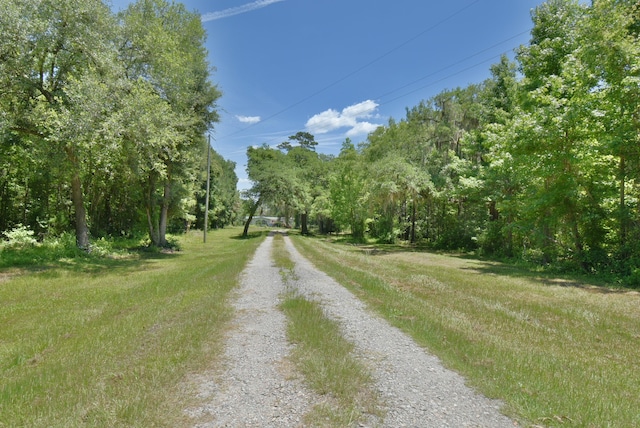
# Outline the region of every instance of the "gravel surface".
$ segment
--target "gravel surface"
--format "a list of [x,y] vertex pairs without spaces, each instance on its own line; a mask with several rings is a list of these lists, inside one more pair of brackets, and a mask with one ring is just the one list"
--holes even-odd
[[[385,419],[373,425],[387,427],[513,427],[519,425],[499,412],[501,403],[479,395],[465,385],[462,376],[443,367],[439,360],[417,345],[406,335],[366,309],[365,305],[331,278],[317,269],[296,250],[289,238],[285,237],[287,248],[295,265],[295,280],[289,280],[288,286],[297,288],[301,294],[321,302],[327,316],[340,322],[345,337],[354,343],[358,355],[370,368],[384,408]],[[273,238],[269,236],[259,247],[253,259],[245,269],[235,305],[237,312],[235,326],[228,334],[225,356],[226,366],[219,374],[202,376],[200,380],[200,397],[208,404],[186,411],[190,416],[204,422],[195,427],[301,427],[304,413],[323,399],[306,388],[286,359],[292,347],[286,341],[284,316],[277,308],[281,293],[286,286],[270,255]]]
[[279,269],[274,266],[271,257],[271,246],[273,239],[271,235],[261,244],[243,272],[237,298],[234,304],[236,319],[226,341],[223,371],[214,376],[208,375],[200,380],[200,398],[205,398],[209,402],[205,406],[187,411],[189,415],[200,420],[209,420],[209,422],[197,424],[196,427],[289,427],[302,426],[301,421],[307,410],[318,400],[291,371],[285,358],[292,348],[286,339],[284,314],[277,308],[284,285]]

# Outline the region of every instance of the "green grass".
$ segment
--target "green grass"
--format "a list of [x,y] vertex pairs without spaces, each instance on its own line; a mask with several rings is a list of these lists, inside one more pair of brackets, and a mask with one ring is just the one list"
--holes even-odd
[[[291,358],[295,366],[302,374],[307,385],[314,391],[324,397],[323,402],[316,404],[305,417],[305,426],[352,426],[356,423],[365,421],[373,415],[380,415],[378,408],[378,398],[373,388],[373,383],[369,370],[354,354],[354,345],[343,337],[338,323],[326,317],[319,303],[305,298],[296,292],[292,287],[283,297],[280,307],[287,317],[287,337],[295,346]],[[285,282],[289,278],[295,280],[291,273],[295,265],[288,255],[281,235],[275,235],[271,254],[275,263],[281,270]]]
[[201,234],[190,234],[181,239],[182,251],[174,253],[137,253],[116,258],[83,257],[64,259],[18,271],[8,268],[0,272],[0,426],[58,427],[105,426],[140,427],[189,425],[183,412],[192,399],[184,389],[188,374],[208,367],[221,352],[222,335],[232,314],[228,301],[229,292],[237,283],[239,274],[261,240],[258,234],[252,239],[237,239],[240,229],[226,229],[212,234],[208,243],[203,245]]
[[295,237],[294,241],[300,250],[321,269],[349,288],[392,323],[411,335],[417,342],[439,356],[447,366],[463,374],[473,386],[488,396],[504,400],[508,414],[521,420],[526,425],[593,427],[640,427],[640,294],[603,288],[573,281],[538,277],[530,272],[495,263],[449,256],[398,250],[387,252],[384,247],[369,248],[332,244],[322,240]]
[[284,241],[283,235],[279,233],[276,233],[273,238],[273,241],[271,255],[274,262],[275,266],[279,268],[286,282],[288,275],[292,274],[295,264],[290,258],[286,249]]

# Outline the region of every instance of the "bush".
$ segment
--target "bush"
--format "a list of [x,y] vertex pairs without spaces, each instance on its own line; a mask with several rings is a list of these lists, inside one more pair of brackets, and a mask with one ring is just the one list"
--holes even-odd
[[20,248],[32,247],[36,245],[37,241],[34,237],[34,232],[28,226],[24,226],[21,224],[19,224],[11,230],[4,233],[8,240],[8,241],[4,243],[4,247],[7,248],[17,249]]
[[28,229],[21,227],[16,229],[4,235],[11,236],[8,241],[3,245],[0,254],[0,267],[30,266],[43,264],[57,261],[66,258],[74,258],[82,255],[83,252],[77,248],[74,234],[65,233],[58,237],[48,237],[41,243],[37,243]]
[[49,237],[45,239],[42,245],[48,256],[48,259],[53,260],[58,260],[64,258],[73,258],[83,253],[77,246],[76,241],[75,234],[66,232],[58,236],[54,237]]
[[104,257],[112,254],[114,251],[113,241],[102,237],[91,242],[90,247],[90,254],[100,257]]
[[[90,251],[86,252],[78,248],[74,234],[66,232],[58,236],[48,236],[40,243],[36,242],[29,230],[21,226],[5,234],[10,238],[5,244],[0,246],[0,268],[5,267],[28,266],[48,264],[70,259],[79,259],[88,260],[126,256],[138,241],[133,240],[102,238],[91,241]],[[178,242],[172,243],[175,248],[179,247]]]
[[547,256],[542,249],[536,248],[525,248],[522,252],[522,260],[529,263],[537,265],[547,265],[549,262]]

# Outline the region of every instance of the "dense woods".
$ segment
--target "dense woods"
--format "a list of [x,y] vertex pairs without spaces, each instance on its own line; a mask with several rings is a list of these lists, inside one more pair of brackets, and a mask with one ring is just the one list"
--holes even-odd
[[[0,0],[0,88],[0,230],[30,229],[40,238],[74,232],[79,248],[90,249],[90,237],[147,235],[155,246],[167,246],[166,232],[173,229],[181,230],[193,223],[202,225],[206,170],[206,133],[217,120],[216,103],[221,93],[210,81],[211,69],[204,46],[205,36],[199,14],[187,11],[183,5],[165,0],[138,0],[116,16],[102,0],[44,0],[40,1]],[[238,203],[234,165],[215,154],[211,169],[214,180],[212,191],[213,207],[208,220],[212,226],[222,227],[233,220],[233,212]]]
[[[248,149],[247,173],[254,184],[240,203],[233,163],[213,152],[209,227],[224,227],[246,214],[245,234],[252,216],[258,212],[281,216],[284,224],[308,233],[311,226],[320,233],[346,232],[356,241],[407,242],[438,249],[461,249],[583,272],[610,274],[630,284],[640,284],[640,3],[636,0],[593,0],[590,5],[574,0],[549,0],[532,11],[531,41],[516,50],[514,61],[505,56],[491,67],[491,77],[485,81],[442,92],[407,109],[404,119],[392,119],[358,144],[346,139],[338,155],[318,154],[314,135],[301,131],[276,147],[257,145]],[[139,0],[117,15],[101,0],[43,0],[39,2],[0,0],[0,87],[0,231],[33,230],[38,239],[73,232],[79,248],[90,249],[91,237],[148,235],[152,245],[167,246],[166,232],[204,226],[207,133],[218,119],[216,111],[220,91],[213,83],[204,45],[205,35],[199,15],[167,0]]]
[[312,136],[300,132],[276,148],[265,146],[248,149],[248,173],[255,184],[249,193],[256,209],[261,205],[286,218],[294,213],[304,233],[306,216],[323,232],[348,231],[356,241],[371,237],[383,242],[409,241],[438,249],[477,250],[483,254],[524,260],[565,269],[614,275],[633,285],[640,282],[640,42],[640,3],[635,1],[594,0],[590,6],[574,0],[550,0],[532,11],[533,28],[530,43],[517,49],[514,62],[505,57],[491,67],[491,78],[478,84],[445,91],[408,109],[402,121],[391,120],[358,145],[346,140],[338,156],[330,157],[315,153]]

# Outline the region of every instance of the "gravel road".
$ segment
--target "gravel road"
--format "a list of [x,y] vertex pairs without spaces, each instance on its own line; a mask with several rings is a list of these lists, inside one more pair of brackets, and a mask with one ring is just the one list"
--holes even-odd
[[[285,237],[286,246],[295,265],[295,279],[289,280],[288,285],[297,288],[301,294],[321,302],[327,316],[339,321],[345,337],[354,343],[358,355],[370,368],[383,405],[384,420],[371,422],[372,426],[393,427],[513,427],[519,425],[499,412],[501,403],[479,395],[465,385],[462,376],[443,367],[439,360],[417,345],[405,334],[368,310],[362,302],[324,273],[318,270],[296,250],[289,238]],[[207,404],[187,411],[188,415],[200,422],[195,427],[301,427],[304,414],[323,399],[307,389],[286,359],[292,347],[286,340],[284,315],[277,307],[286,284],[271,259],[273,237],[269,236],[259,247],[243,273],[235,304],[237,313],[234,325],[227,337],[225,352],[225,365],[219,373],[203,375],[199,380],[200,398]]]

